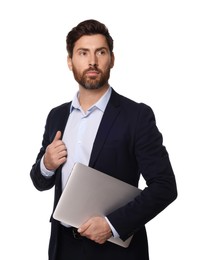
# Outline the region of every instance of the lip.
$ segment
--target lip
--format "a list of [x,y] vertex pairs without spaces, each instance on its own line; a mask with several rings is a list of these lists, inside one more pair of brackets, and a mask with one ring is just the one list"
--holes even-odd
[[94,70],[92,71],[88,71],[87,70],[86,75],[91,76],[96,76],[100,73],[99,72]]

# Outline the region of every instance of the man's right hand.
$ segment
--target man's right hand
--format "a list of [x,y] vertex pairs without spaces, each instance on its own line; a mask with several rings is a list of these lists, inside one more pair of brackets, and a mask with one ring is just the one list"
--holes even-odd
[[60,165],[66,162],[67,158],[67,151],[66,147],[64,143],[61,139],[61,131],[57,131],[53,141],[47,146],[44,157],[44,164],[47,170],[51,170],[53,171],[57,169]]

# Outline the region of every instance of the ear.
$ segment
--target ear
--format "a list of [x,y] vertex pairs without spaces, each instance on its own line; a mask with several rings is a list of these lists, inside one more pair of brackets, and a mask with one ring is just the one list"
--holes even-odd
[[72,71],[72,60],[68,55],[67,59],[67,63],[70,70]]
[[114,53],[112,52],[111,58],[111,62],[110,67],[113,68],[115,59]]

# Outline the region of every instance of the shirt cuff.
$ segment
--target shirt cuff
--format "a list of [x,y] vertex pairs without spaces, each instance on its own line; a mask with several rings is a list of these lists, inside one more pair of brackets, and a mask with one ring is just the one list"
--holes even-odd
[[44,164],[44,159],[43,161],[44,157],[45,156],[43,156],[40,162],[40,166],[41,174],[45,177],[49,178],[53,176],[55,172],[56,171],[52,171],[47,169],[46,168]]
[[105,218],[109,225],[113,234],[114,239],[115,238],[119,238],[120,237],[118,233],[110,222],[106,216]]

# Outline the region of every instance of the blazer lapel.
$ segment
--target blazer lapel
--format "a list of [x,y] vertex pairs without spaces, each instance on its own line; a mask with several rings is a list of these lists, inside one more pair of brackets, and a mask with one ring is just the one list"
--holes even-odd
[[68,105],[63,108],[65,110],[61,113],[61,117],[59,122],[58,131],[59,129],[62,133],[62,137],[64,133],[64,132],[68,119],[68,118],[70,114],[70,108],[71,102],[70,102],[66,104]]
[[[54,136],[56,133],[56,131],[60,130],[62,134],[62,138],[64,133],[65,127],[67,123],[70,112],[70,108],[71,102],[68,103],[62,107],[62,110],[60,114],[57,119],[58,119],[57,129],[55,129]],[[61,172],[63,164],[57,170],[56,178],[55,182],[57,193],[56,191],[56,196],[55,205],[56,207],[56,203],[57,203],[62,191],[61,182]]]
[[120,110],[120,107],[119,96],[112,88],[112,93],[108,104],[107,105],[97,133],[94,143],[90,159],[89,164],[90,167],[94,167],[95,162],[98,157],[101,150],[111,128],[114,123],[115,120],[119,114]]

